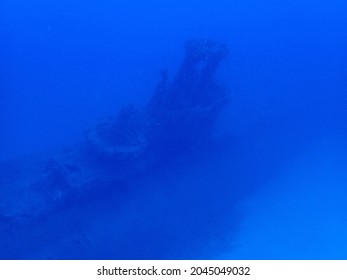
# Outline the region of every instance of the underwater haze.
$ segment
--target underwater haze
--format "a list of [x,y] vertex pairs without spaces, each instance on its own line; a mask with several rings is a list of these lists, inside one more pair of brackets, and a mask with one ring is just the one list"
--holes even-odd
[[81,1],[5,0],[0,3],[0,224],[0,259],[347,259],[347,36],[347,1],[205,0],[119,0]]

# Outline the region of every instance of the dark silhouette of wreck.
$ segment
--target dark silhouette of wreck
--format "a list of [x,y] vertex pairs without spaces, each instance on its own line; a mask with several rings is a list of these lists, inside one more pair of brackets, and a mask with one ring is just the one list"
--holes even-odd
[[[170,81],[167,72],[163,69],[161,80],[147,105],[142,107],[130,104],[120,110],[114,119],[100,123],[86,132],[86,144],[70,148],[61,154],[35,162],[17,162],[2,164],[3,173],[0,177],[0,219],[3,226],[0,234],[7,232],[16,232],[17,237],[7,237],[19,240],[27,234],[23,226],[65,210],[75,206],[77,201],[81,203],[103,196],[109,199],[118,194],[117,186],[121,185],[125,188],[132,176],[148,172],[153,165],[169,161],[178,156],[187,153],[198,142],[202,143],[210,138],[217,118],[228,102],[227,91],[213,79],[220,62],[227,56],[227,48],[222,44],[207,40],[191,40],[186,43],[185,57],[174,79]],[[1,251],[8,245],[5,236],[0,245]],[[9,252],[8,258],[16,258],[14,251],[12,256]]]

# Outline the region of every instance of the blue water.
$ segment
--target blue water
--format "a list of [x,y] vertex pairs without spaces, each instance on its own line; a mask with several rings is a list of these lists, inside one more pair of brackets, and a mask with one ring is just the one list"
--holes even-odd
[[[33,1],[13,0],[0,3],[0,135],[0,259],[346,259],[347,213],[347,127],[347,39],[345,35],[347,6],[345,1],[291,1],[221,0],[207,1],[111,0],[93,1]],[[191,39],[210,39],[228,46],[229,53],[218,69],[215,80],[228,91],[230,101],[222,111],[212,131],[210,145],[201,144],[177,157],[165,155],[159,165],[132,173],[132,169],[98,159],[94,161],[84,154],[67,167],[71,156],[84,147],[86,131],[105,119],[114,117],[123,106],[131,102],[140,106],[147,104],[160,81],[161,69],[167,69],[169,78],[173,78],[184,56],[184,43]],[[53,187],[41,171],[42,164],[50,159],[64,165],[63,173],[70,169],[72,186],[85,182],[86,192],[79,191],[61,199],[60,184],[56,178]],[[112,183],[100,186],[100,179]],[[109,178],[112,172],[122,175]],[[57,205],[49,202],[64,201]]]

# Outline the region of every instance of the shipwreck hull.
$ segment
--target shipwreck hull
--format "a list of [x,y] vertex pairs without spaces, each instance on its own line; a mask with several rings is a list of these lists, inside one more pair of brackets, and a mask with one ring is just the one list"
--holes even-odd
[[[22,243],[38,243],[35,227],[51,223],[55,217],[58,221],[60,237],[73,223],[64,220],[73,215],[81,216],[81,212],[90,213],[94,218],[93,207],[103,212],[107,210],[116,215],[115,210],[122,200],[123,196],[130,192],[138,192],[131,186],[154,172],[159,165],[167,164],[196,147],[198,143],[203,143],[212,137],[214,126],[220,113],[227,104],[227,92],[213,80],[219,64],[226,56],[226,48],[222,45],[211,41],[197,40],[187,43],[185,57],[177,74],[171,82],[165,74],[148,104],[144,106],[127,105],[118,112],[115,117],[99,123],[86,131],[84,142],[48,156],[32,156],[26,159],[19,159],[0,163],[0,235],[5,237],[0,244],[0,251],[5,252],[1,256],[12,258],[23,257],[21,247],[30,250],[31,245]],[[17,249],[9,248],[8,241],[19,245]],[[33,231],[29,239],[24,237],[26,230]]]

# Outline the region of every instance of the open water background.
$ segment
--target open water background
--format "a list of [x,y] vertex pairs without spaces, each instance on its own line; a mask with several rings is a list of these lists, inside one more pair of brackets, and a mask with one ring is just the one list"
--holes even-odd
[[[9,226],[0,219],[2,234],[1,258],[84,258],[200,259],[347,259],[347,211],[347,57],[346,53],[347,3],[339,0],[331,1],[220,0],[208,1],[159,0],[43,1],[5,0],[0,3],[0,158],[4,165],[8,160],[17,161],[38,155],[48,157],[56,151],[83,141],[85,130],[104,117],[114,116],[121,106],[130,102],[143,105],[148,101],[160,79],[160,69],[167,68],[172,79],[182,59],[184,42],[189,39],[212,39],[227,44],[230,53],[219,69],[216,79],[230,91],[231,102],[220,118],[215,131],[219,146],[196,153],[132,182],[126,195],[120,196],[117,205],[101,203],[94,206],[80,208],[70,221],[66,222],[66,217],[71,217],[69,209],[56,210],[50,219],[34,225],[20,226],[20,232],[11,236],[9,230],[16,232],[16,226]],[[54,225],[61,225],[58,234]]]

